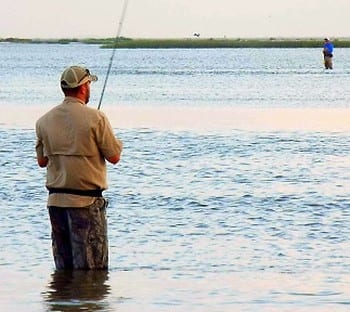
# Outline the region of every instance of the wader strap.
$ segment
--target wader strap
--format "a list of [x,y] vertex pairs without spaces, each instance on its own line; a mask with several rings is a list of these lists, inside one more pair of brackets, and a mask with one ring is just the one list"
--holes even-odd
[[102,192],[104,191],[99,189],[95,190],[81,190],[62,188],[47,188],[50,194],[60,193],[78,195],[83,196],[98,197],[102,197]]

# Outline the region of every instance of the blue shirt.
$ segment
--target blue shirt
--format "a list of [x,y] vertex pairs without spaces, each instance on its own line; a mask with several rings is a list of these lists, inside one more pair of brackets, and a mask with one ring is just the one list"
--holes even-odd
[[332,43],[330,42],[326,42],[323,47],[324,47],[324,48],[327,52],[328,53],[330,54],[333,53],[333,49],[334,47]]

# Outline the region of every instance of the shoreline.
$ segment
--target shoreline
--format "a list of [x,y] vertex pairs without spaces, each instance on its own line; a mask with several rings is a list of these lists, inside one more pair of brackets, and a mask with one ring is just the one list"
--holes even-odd
[[[152,49],[179,48],[319,48],[323,46],[323,38],[183,38],[161,39],[139,38],[137,39],[121,37],[117,40],[114,38],[84,38],[80,39],[76,38],[46,39],[7,38],[0,38],[0,43],[41,44],[96,44],[103,48],[130,49],[137,49],[148,48]],[[337,48],[350,48],[350,38],[334,38],[332,41]]]

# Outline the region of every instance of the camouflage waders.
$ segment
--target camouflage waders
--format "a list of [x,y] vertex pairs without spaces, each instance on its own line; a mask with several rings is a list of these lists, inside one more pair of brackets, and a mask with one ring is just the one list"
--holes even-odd
[[105,213],[107,202],[103,197],[98,197],[92,205],[81,208],[67,208],[48,206],[52,230],[52,245],[55,264],[57,270],[68,270],[77,269],[83,270],[108,269],[108,252],[107,229],[107,223]]

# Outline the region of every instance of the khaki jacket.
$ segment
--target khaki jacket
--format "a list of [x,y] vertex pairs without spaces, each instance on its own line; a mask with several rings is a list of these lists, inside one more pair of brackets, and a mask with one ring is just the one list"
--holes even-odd
[[46,186],[49,188],[64,188],[78,190],[92,190],[101,189],[103,190],[107,188],[106,170],[106,158],[121,154],[122,148],[122,142],[114,136],[113,130],[107,118],[103,112],[89,107],[77,99],[72,97],[65,97],[63,103],[53,108],[39,119],[36,124],[36,132],[37,136],[36,151],[38,158],[48,157],[47,174]]

